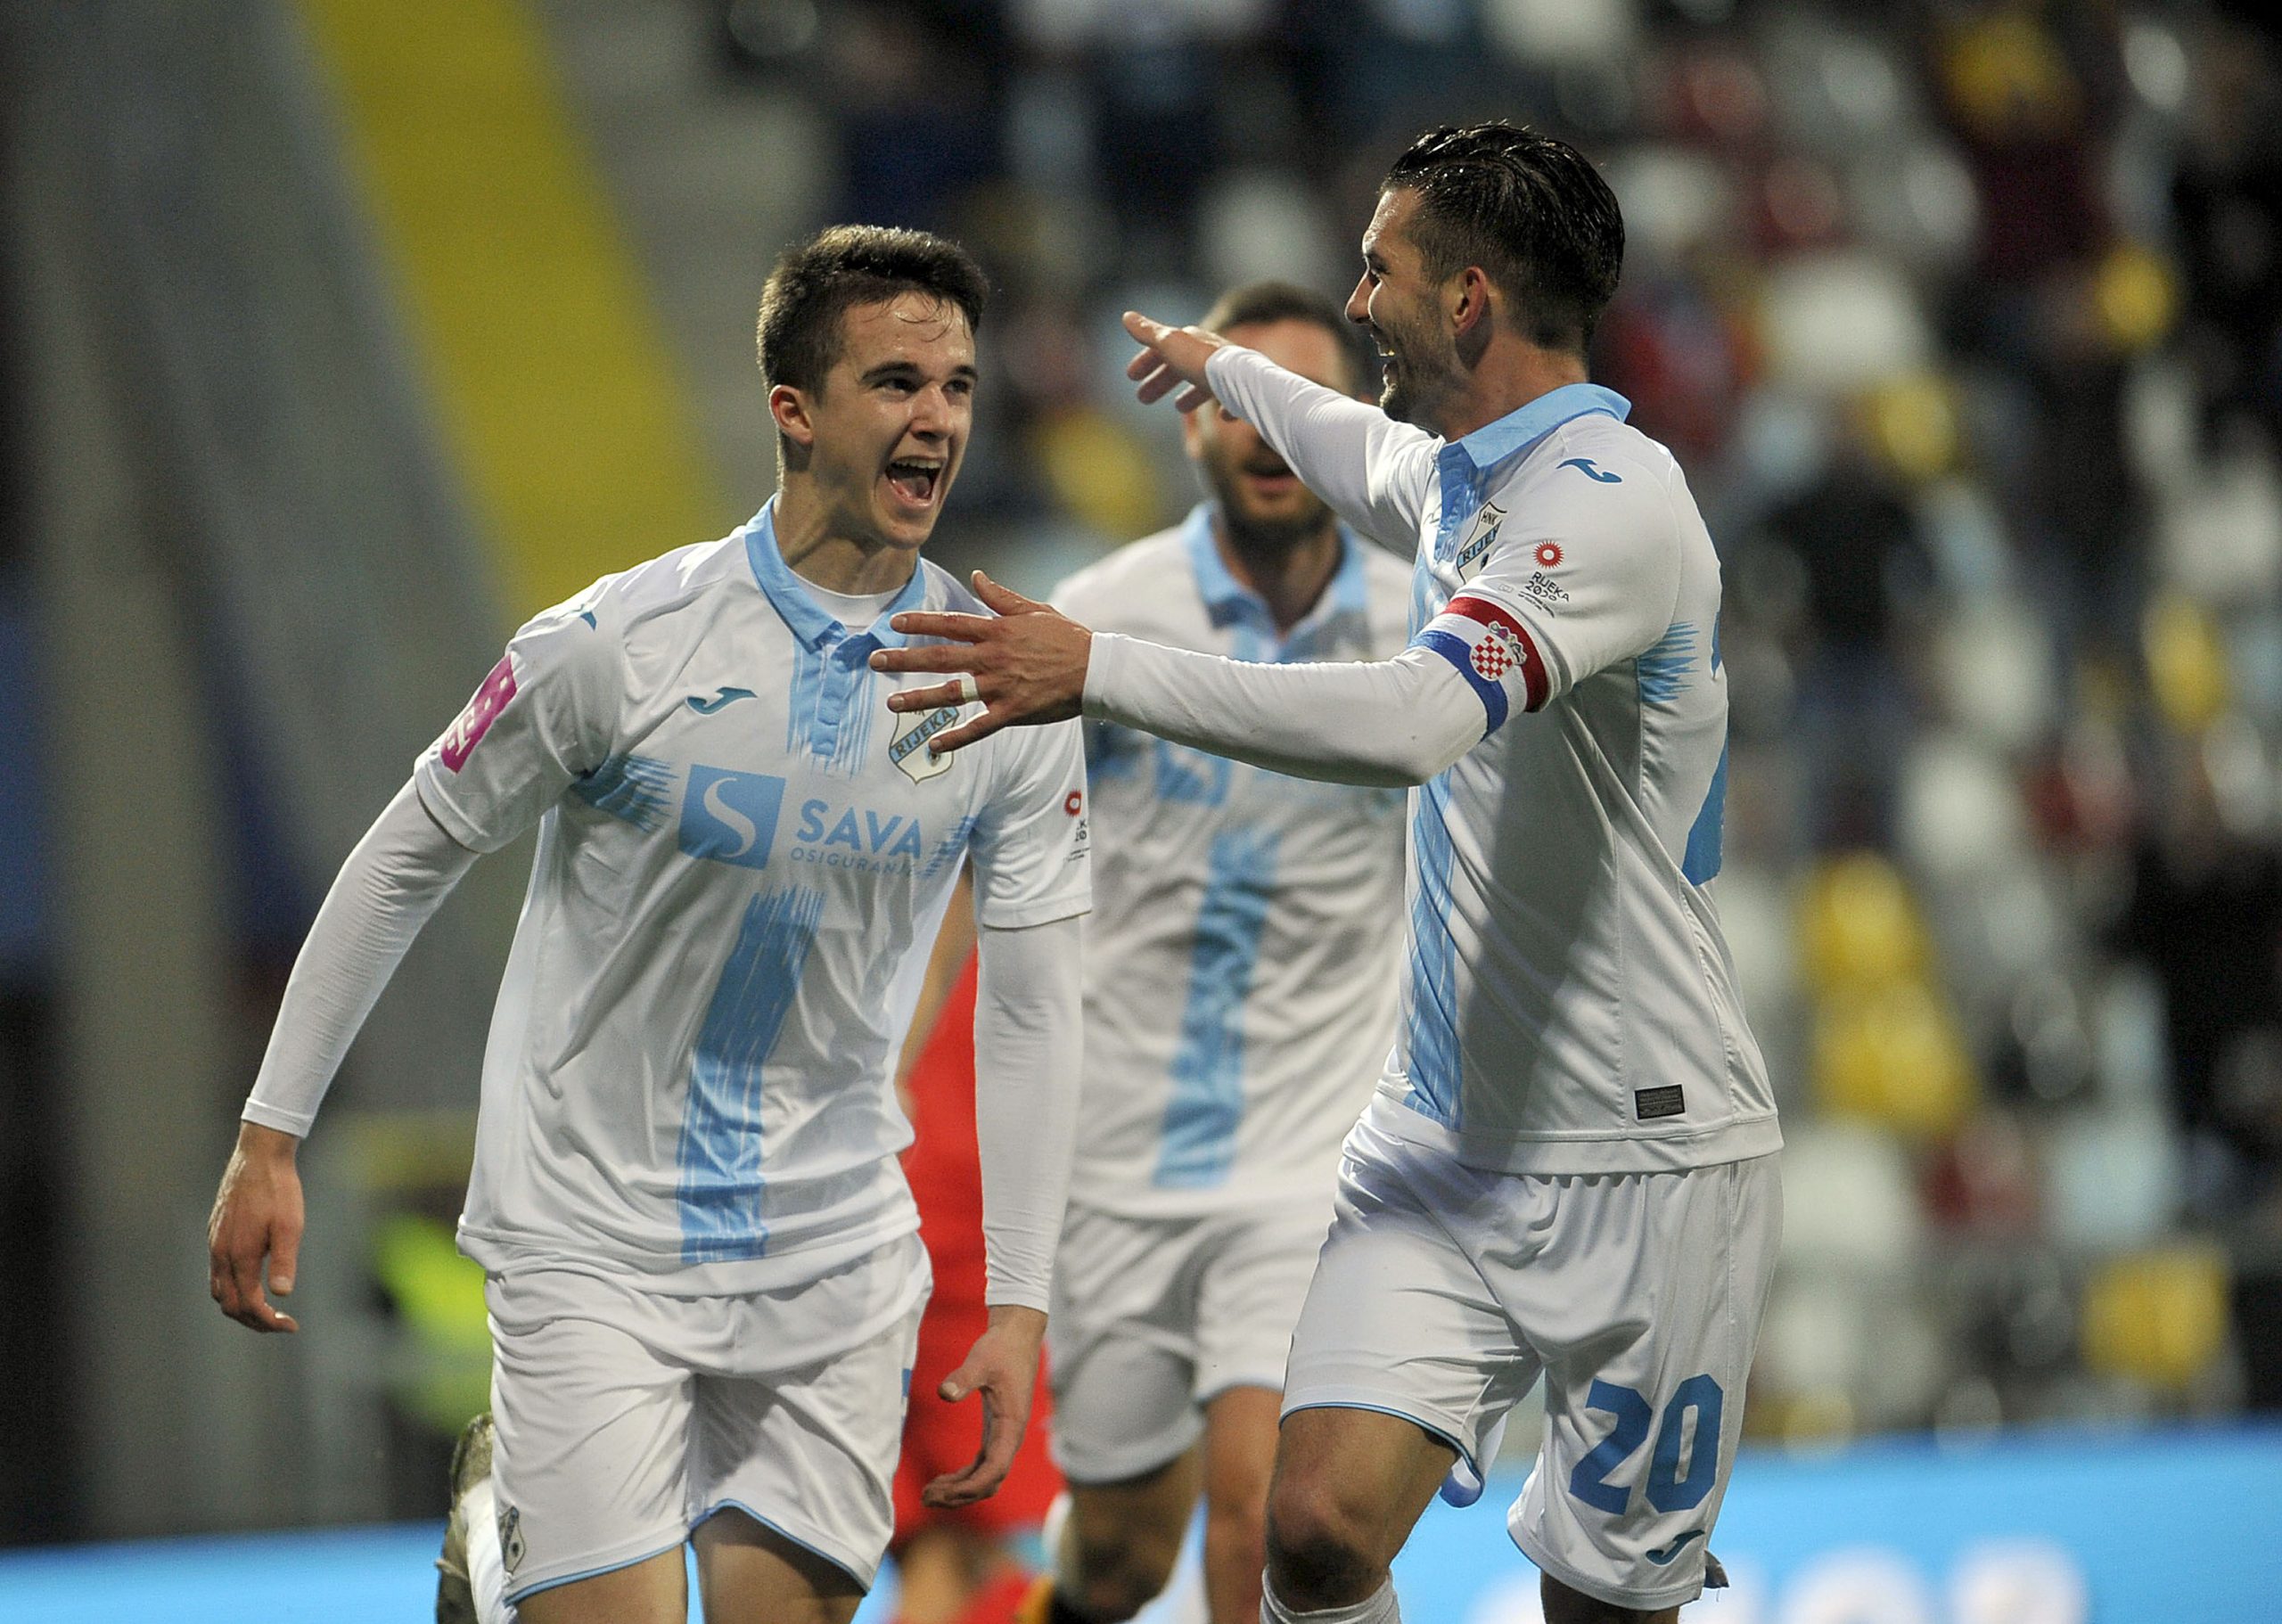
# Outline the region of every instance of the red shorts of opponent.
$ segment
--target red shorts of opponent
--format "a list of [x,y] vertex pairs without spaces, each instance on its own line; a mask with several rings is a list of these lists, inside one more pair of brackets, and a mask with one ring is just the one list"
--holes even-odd
[[892,1550],[925,1528],[956,1525],[990,1536],[1037,1525],[1063,1483],[1049,1457],[1046,1441],[1050,1407],[1044,1372],[1040,1372],[1026,1439],[1005,1482],[992,1497],[959,1509],[940,1510],[922,1505],[921,1489],[937,1476],[965,1470],[979,1452],[981,1431],[981,1402],[973,1397],[955,1407],[938,1397],[940,1383],[956,1368],[988,1325],[980,1165],[975,1136],[973,1024],[979,973],[972,954],[948,996],[908,1079],[915,1141],[903,1165],[920,1214],[921,1235],[933,1267],[934,1291],[921,1324],[911,1380],[905,1432],[894,1485],[896,1523]]

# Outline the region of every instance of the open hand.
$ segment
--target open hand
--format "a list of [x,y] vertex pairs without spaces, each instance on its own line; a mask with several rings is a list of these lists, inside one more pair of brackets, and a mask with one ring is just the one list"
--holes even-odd
[[932,1508],[947,1509],[973,1504],[995,1494],[1011,1468],[1029,1421],[1046,1316],[1037,1309],[1003,1305],[989,1308],[989,1325],[973,1345],[964,1363],[940,1383],[938,1393],[947,1402],[957,1403],[974,1392],[982,1395],[982,1434],[977,1456],[964,1471],[938,1477],[922,1490],[922,1502]]
[[1213,398],[1206,376],[1206,365],[1212,353],[1227,341],[1201,327],[1173,328],[1132,310],[1122,316],[1125,328],[1144,347],[1127,366],[1128,376],[1137,383],[1137,397],[1144,404],[1153,404],[1178,387],[1183,390],[1173,403],[1180,412],[1192,412]]
[[297,1332],[297,1321],[272,1306],[263,1290],[266,1262],[268,1292],[283,1299],[292,1292],[303,1220],[303,1198],[294,1159],[300,1140],[289,1134],[247,1121],[226,1169],[209,1223],[210,1295],[226,1315],[259,1333]]
[[883,672],[959,674],[961,680],[892,693],[888,708],[898,712],[925,711],[981,700],[985,711],[929,740],[929,749],[937,755],[951,753],[1008,726],[1044,724],[1076,717],[1081,709],[1091,638],[1088,629],[1049,607],[1004,586],[979,570],[973,577],[973,586],[993,616],[920,611],[897,614],[891,622],[895,630],[915,637],[943,639],[940,643],[882,649],[870,656],[872,668]]

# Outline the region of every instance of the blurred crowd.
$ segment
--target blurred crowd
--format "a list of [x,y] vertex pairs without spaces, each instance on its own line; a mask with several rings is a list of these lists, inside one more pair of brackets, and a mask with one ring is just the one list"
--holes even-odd
[[1728,586],[1720,640],[1735,702],[1722,913],[1785,1098],[1789,1242],[1752,1410],[1761,1433],[1803,1442],[1924,1425],[1960,1441],[2009,1423],[2282,1408],[2282,62],[2247,6],[1934,3],[1889,8],[1655,0],[708,0],[723,72],[809,101],[839,139],[836,217],[948,230],[983,253],[1001,289],[984,335],[989,388],[946,548],[1035,585],[1174,518],[1194,497],[1170,420],[1129,402],[1118,310],[1191,318],[1227,283],[1273,274],[1344,293],[1384,164],[1425,125],[1503,116],[1562,134],[1596,158],[1623,201],[1630,237],[1622,289],[1597,340],[1594,370],[1681,459],[1722,550]]

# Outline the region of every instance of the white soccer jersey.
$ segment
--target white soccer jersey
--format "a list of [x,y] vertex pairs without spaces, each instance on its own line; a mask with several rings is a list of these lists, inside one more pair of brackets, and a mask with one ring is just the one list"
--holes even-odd
[[[1455,666],[1481,703],[1486,737],[1411,797],[1408,970],[1397,1039],[1382,1088],[1408,1108],[1398,1118],[1470,1164],[1544,1174],[1588,1174],[1719,1164],[1779,1148],[1774,1101],[1707,890],[1720,863],[1728,692],[1718,644],[1720,563],[1680,472],[1666,449],[1625,424],[1626,401],[1588,383],[1559,388],[1454,443],[1352,406],[1233,347],[1211,361],[1215,389],[1355,524],[1417,542],[1411,616],[1416,641]],[[1285,431],[1306,415],[1311,444]]]
[[[1096,915],[1088,942],[1085,1065],[1072,1202],[1141,1217],[1327,1195],[1342,1140],[1381,1072],[1399,991],[1403,832],[1402,792],[1295,780],[1104,723],[1092,723],[1087,739],[1096,833]],[[1271,661],[1377,660],[1407,642],[1408,571],[1387,553],[1342,530],[1340,564],[1314,611],[1281,636],[1266,603],[1233,576],[1214,543],[1211,505],[1199,505],[1182,526],[1128,545],[1057,587],[1055,603],[1088,626],[1208,653]]]
[[929,946],[965,857],[974,857],[981,923],[1013,929],[1084,913],[1089,896],[1082,751],[1076,726],[1008,731],[956,756],[931,758],[923,743],[959,713],[896,717],[883,704],[897,680],[869,670],[873,650],[904,642],[886,616],[919,608],[982,611],[972,595],[926,562],[871,630],[850,635],[784,564],[773,532],[773,504],[726,539],[671,553],[600,583],[524,626],[463,715],[415,767],[423,803],[463,845],[490,851],[538,822],[534,870],[494,1016],[462,1247],[489,1269],[535,1259],[642,1275],[667,1293],[743,1292],[791,1285],[916,1226],[895,1154],[911,1137],[891,1087],[891,1060],[910,1018]]

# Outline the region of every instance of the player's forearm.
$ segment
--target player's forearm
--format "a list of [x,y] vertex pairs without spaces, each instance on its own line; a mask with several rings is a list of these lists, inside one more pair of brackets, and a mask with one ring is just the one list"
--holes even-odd
[[976,1112],[987,1260],[987,1303],[1046,1310],[1069,1185],[1082,1047],[1082,919],[1074,917],[1020,929],[982,928],[975,1025]]
[[1392,421],[1379,408],[1313,382],[1275,365],[1255,351],[1230,344],[1213,352],[1205,371],[1217,398],[1234,414],[1256,428],[1309,488],[1352,525],[1406,550],[1416,542],[1422,481],[1411,463],[1426,454],[1432,439],[1418,429]]
[[1446,662],[1416,647],[1383,661],[1272,664],[1246,662],[1179,650],[1108,633],[1095,633],[1091,640],[1084,696],[1085,714],[1289,775],[1353,784],[1387,787],[1421,784],[1458,759],[1483,736],[1482,709]]
[[305,1135],[347,1049],[408,946],[476,857],[437,826],[408,782],[393,799],[343,865],[297,958],[259,1073],[242,1112],[245,1120],[295,1136]]

